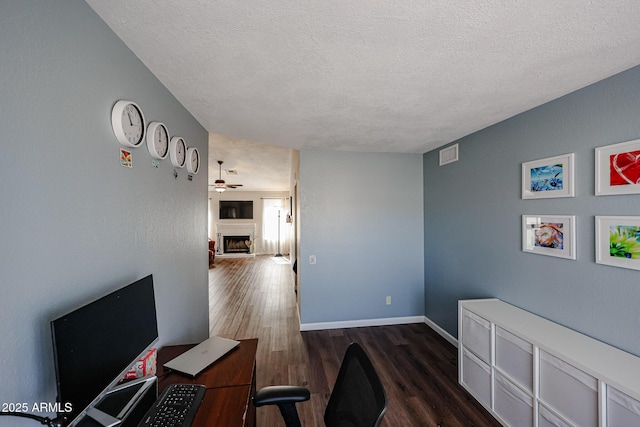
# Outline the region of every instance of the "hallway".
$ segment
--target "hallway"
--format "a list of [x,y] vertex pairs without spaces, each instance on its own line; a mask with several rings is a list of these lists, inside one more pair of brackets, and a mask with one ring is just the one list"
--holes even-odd
[[[234,339],[259,338],[257,361],[257,387],[281,384],[303,385],[311,390],[311,401],[297,405],[303,426],[310,427],[323,426],[322,415],[347,345],[353,341],[359,342],[368,352],[385,386],[389,403],[382,425],[389,427],[430,426],[500,426],[494,419],[457,384],[457,350],[425,324],[416,324],[300,332],[293,288],[294,275],[290,264],[278,264],[271,257],[260,256],[253,258],[216,258],[214,266],[209,272],[210,308],[210,334]],[[284,425],[276,407],[257,408],[257,426],[262,427],[280,427]]]

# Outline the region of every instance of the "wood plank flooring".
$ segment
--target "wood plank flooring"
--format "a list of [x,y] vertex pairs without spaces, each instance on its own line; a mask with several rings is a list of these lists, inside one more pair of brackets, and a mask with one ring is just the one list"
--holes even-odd
[[[501,425],[457,384],[457,350],[425,324],[400,325],[300,332],[293,284],[294,276],[290,264],[278,264],[271,257],[259,256],[255,258],[216,258],[213,268],[209,270],[210,334],[236,339],[258,338],[257,371],[257,387],[278,384],[303,385],[311,390],[311,400],[297,405],[303,426],[312,427],[323,426],[323,413],[345,351],[350,342],[357,341],[365,348],[380,375],[388,396],[388,409],[382,424],[387,427],[436,426],[499,426]],[[285,426],[276,407],[257,408],[257,427],[276,427]]]

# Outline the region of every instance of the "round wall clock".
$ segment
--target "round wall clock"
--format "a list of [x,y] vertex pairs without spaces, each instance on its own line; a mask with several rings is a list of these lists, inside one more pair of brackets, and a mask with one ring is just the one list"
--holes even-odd
[[198,149],[195,147],[189,147],[187,150],[187,155],[186,166],[189,173],[196,174],[200,167],[200,157]]
[[144,141],[145,127],[145,122],[142,110],[138,105],[133,102],[124,100],[119,100],[113,107],[111,115],[111,120],[113,131],[118,141],[123,145],[130,147],[138,147]]
[[184,139],[181,137],[175,136],[171,138],[169,148],[169,152],[171,163],[176,167],[181,168],[185,166],[186,160],[186,145]]
[[158,122],[153,122],[148,125],[147,131],[146,142],[148,150],[152,157],[158,159],[165,159],[169,152],[169,134],[165,124]]

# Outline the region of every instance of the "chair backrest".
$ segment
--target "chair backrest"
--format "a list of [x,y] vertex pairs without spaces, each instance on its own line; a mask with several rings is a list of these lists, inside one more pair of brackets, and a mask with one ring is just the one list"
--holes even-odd
[[324,420],[327,427],[347,426],[360,427],[375,427],[379,426],[386,410],[387,398],[382,384],[368,356],[359,344],[353,342],[348,348],[345,355],[332,393],[325,411]]

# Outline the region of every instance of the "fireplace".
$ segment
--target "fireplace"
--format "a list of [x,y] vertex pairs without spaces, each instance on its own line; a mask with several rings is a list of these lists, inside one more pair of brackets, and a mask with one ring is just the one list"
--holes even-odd
[[249,253],[250,251],[251,240],[249,235],[239,235],[237,236],[224,236],[224,253]]
[[221,257],[254,257],[258,248],[255,245],[256,223],[218,223],[216,226],[218,244],[216,246],[218,251],[217,255]]

